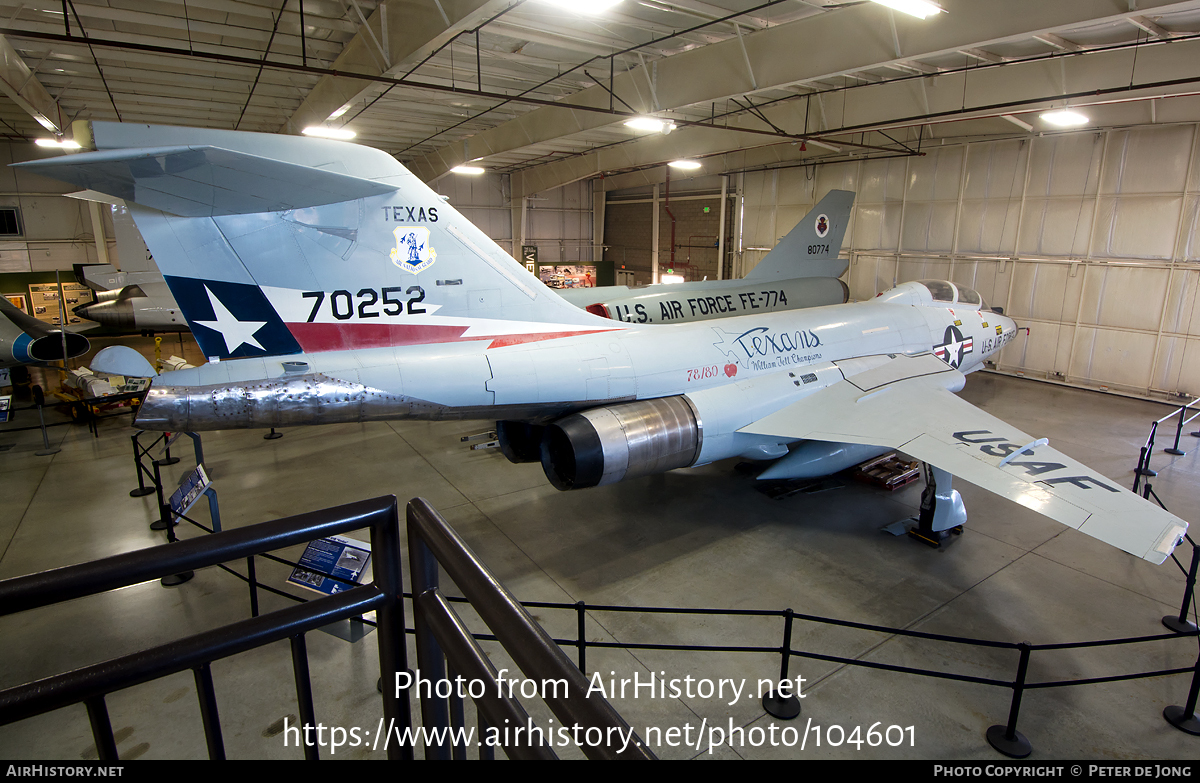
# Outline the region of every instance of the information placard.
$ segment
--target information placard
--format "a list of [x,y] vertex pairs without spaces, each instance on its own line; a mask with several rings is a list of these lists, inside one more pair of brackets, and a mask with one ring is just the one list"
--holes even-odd
[[205,471],[203,465],[198,465],[184,480],[179,487],[170,497],[169,504],[172,511],[176,516],[182,516],[188,513],[212,483]]
[[324,594],[330,595],[347,590],[352,586],[346,582],[357,583],[369,564],[371,552],[368,544],[342,536],[336,536],[311,541],[299,561],[299,567],[295,567],[287,582]]

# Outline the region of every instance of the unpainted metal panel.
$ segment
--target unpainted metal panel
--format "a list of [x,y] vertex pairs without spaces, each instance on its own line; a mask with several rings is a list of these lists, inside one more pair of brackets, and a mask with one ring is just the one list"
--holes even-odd
[[1010,255],[1015,252],[1017,226],[1019,221],[1020,201],[1016,199],[1010,200],[995,199],[963,201],[959,222],[958,252],[993,253]]
[[856,202],[864,195],[859,180],[859,163],[841,163],[832,165],[815,167],[816,173],[816,181],[814,192],[821,198],[832,189],[847,190],[856,193]]
[[906,165],[910,158],[893,158],[867,161],[862,162],[862,173],[856,200],[861,204],[903,200],[904,194]]
[[1023,189],[1025,168],[1030,144],[1025,140],[970,144],[968,150],[966,178],[964,185],[964,199],[974,199],[1019,198]]
[[898,264],[897,282],[906,282],[915,280],[932,279],[942,280],[950,278],[950,262],[945,259],[917,258],[900,258]]
[[1192,337],[1172,337],[1164,336],[1160,344],[1156,376],[1154,380],[1156,388],[1183,393],[1191,398],[1200,395],[1200,338]]
[[1183,212],[1178,251],[1180,257],[1185,260],[1192,261],[1200,260],[1200,196],[1190,194],[1186,197]]
[[1002,350],[998,363],[999,368],[1008,371],[1021,371],[1042,374],[1046,377],[1054,377],[1056,373],[1065,373],[1070,352],[1074,326],[1033,321],[1021,325],[1030,329],[1027,335],[1023,329],[1018,331],[1016,338]]
[[1103,135],[1099,133],[1073,133],[1061,135],[1034,138],[1028,189],[1029,196],[1076,196],[1096,193],[1098,189],[1101,154],[1103,146]]
[[809,209],[817,200],[814,195],[814,189],[816,184],[815,175],[811,169],[805,168],[793,168],[780,171],[778,181],[776,203],[780,205],[806,205]]
[[1054,199],[1032,198],[1026,200],[1018,244],[1018,254],[1081,257],[1086,256],[1094,208],[1094,200],[1085,196],[1074,196]]
[[898,201],[885,204],[860,204],[856,205],[852,239],[852,247],[865,250],[872,249],[896,249],[898,242],[899,226],[902,207]]
[[1103,384],[1145,389],[1151,372],[1156,335],[1108,329],[1099,329],[1081,325],[1076,331],[1076,341],[1069,374],[1074,378],[1083,378]]
[[1014,265],[1014,279],[1010,309],[1005,312],[1011,317],[1018,319],[1026,317],[1055,322],[1068,321],[1073,323],[1078,304],[1081,276],[1070,277],[1071,265],[1059,263],[1019,263]]
[[[999,274],[1000,261],[983,260],[963,261],[955,261],[951,279],[957,284],[972,288],[991,306],[1004,306],[1002,299],[1006,298],[1009,278],[1008,274]],[[1006,262],[1006,270],[1011,270],[1012,264]]]
[[1092,266],[1087,269],[1082,291],[1082,302],[1079,312],[1080,323],[1109,327],[1157,331],[1167,288],[1169,270],[1159,268]]
[[964,150],[962,146],[940,148],[921,157],[915,157],[910,160],[906,198],[919,201],[949,200],[957,201],[959,193],[962,170]]
[[1174,248],[1182,199],[1181,195],[1169,196],[1140,196],[1100,197],[1096,209],[1095,232],[1092,249],[1092,257],[1170,259]]
[[1200,335],[1200,310],[1197,293],[1200,288],[1200,268],[1176,268],[1171,276],[1165,303],[1166,314],[1162,326],[1164,333],[1171,334]]
[[933,251],[948,252],[953,249],[954,223],[957,206],[955,202],[909,202],[905,212],[902,249],[908,251]]
[[1112,194],[1178,193],[1184,189],[1195,126],[1171,126],[1162,128],[1142,128],[1111,133],[1108,141],[1101,193]]
[[894,257],[864,256],[857,256],[852,261],[847,274],[851,301],[865,301],[873,298],[878,294],[893,287],[896,273],[896,262]]

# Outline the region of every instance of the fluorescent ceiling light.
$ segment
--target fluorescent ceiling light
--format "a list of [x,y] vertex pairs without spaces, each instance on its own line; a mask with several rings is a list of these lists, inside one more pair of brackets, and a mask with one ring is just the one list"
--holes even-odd
[[618,4],[622,0],[545,0],[548,4],[579,13],[592,15],[606,10]]
[[702,166],[700,162],[692,160],[676,160],[668,162],[668,165],[674,168],[684,170],[693,170],[698,169]]
[[452,173],[471,175],[479,175],[485,173],[485,168],[474,166],[458,166],[451,169]]
[[1049,123],[1061,127],[1066,127],[1077,126],[1085,124],[1089,121],[1086,116],[1074,111],[1064,109],[1056,111],[1040,114],[1040,118]]
[[683,275],[669,274],[662,274],[660,277],[660,282],[666,284],[677,284],[685,282]]
[[350,104],[345,104],[339,108],[329,115],[327,119],[330,120],[338,118],[344,115],[350,109]]
[[945,11],[942,7],[928,0],[872,0],[877,3],[909,15],[922,19]]
[[309,126],[302,130],[303,135],[343,140],[349,140],[356,136],[355,132],[346,128],[331,128],[323,126]]
[[65,149],[81,149],[80,145],[72,140],[62,140],[43,138],[35,139],[35,144],[44,147],[55,147]]
[[624,123],[627,127],[644,131],[668,133],[675,128],[675,124],[670,121],[666,121],[651,117],[640,117],[629,120]]

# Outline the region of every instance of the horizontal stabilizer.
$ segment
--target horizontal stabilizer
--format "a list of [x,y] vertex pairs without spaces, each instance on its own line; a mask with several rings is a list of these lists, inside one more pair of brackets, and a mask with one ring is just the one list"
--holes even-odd
[[952,393],[958,373],[930,354],[915,357],[899,356],[879,367],[835,383],[739,430],[743,432],[789,438],[876,445],[897,449],[1100,540],[1155,563],[1163,562],[1186,533],[1187,523],[1056,450],[979,409]]
[[320,206],[393,192],[393,186],[353,176],[212,146],[174,146],[170,147],[121,149],[76,154],[14,164],[30,171],[134,203],[186,218],[271,212]]

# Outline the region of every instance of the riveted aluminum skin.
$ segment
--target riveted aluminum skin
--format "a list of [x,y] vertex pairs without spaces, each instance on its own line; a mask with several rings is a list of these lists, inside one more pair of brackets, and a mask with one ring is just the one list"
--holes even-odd
[[560,420],[551,425],[543,442],[543,467],[549,480],[559,489],[572,489],[603,485],[692,465],[698,457],[702,443],[702,423],[695,408],[685,396],[674,396],[586,410]]
[[137,416],[137,426],[155,430],[190,431],[197,429],[255,428],[368,421],[416,416],[431,406],[426,402],[384,392],[356,383],[335,379],[319,373],[314,373],[246,383],[193,387],[151,387]]

